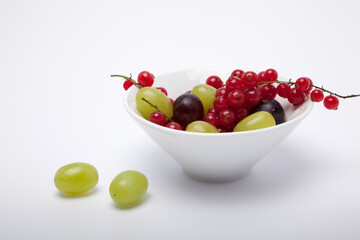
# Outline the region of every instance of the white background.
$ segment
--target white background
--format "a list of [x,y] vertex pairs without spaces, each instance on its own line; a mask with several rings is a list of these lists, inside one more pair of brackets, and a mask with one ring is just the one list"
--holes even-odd
[[[312,112],[293,133],[257,165],[249,176],[239,181],[223,184],[211,184],[193,181],[183,174],[180,166],[156,145],[128,116],[123,106],[122,79],[109,78],[110,74],[135,74],[147,69],[156,75],[182,69],[202,67],[232,67],[246,70],[276,68],[281,75],[293,78],[308,76],[317,84],[343,94],[360,93],[360,6],[357,0],[327,1],[308,0],[296,1],[203,1],[189,0],[175,1],[145,0],[120,1],[52,1],[0,0],[0,239],[257,239],[344,239],[351,240],[360,239],[360,186],[359,119],[360,99],[342,99],[338,111],[328,111],[320,104],[316,104]],[[56,190],[52,180],[56,170],[63,165],[76,161],[88,162],[97,168],[101,179],[93,192],[77,198],[65,197]],[[127,169],[141,170],[149,179],[148,194],[138,206],[126,210],[117,208],[110,198],[108,188],[113,176]]]

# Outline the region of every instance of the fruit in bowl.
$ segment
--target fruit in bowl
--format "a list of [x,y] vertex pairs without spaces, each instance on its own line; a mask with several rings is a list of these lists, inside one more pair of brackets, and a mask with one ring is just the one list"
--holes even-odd
[[236,180],[249,173],[253,166],[289,135],[310,112],[313,106],[313,102],[324,101],[325,108],[336,109],[338,105],[337,97],[332,94],[330,100],[320,99],[319,93],[314,94],[314,90],[331,93],[323,88],[316,87],[309,78],[300,78],[295,82],[279,76],[274,69],[269,69],[263,72],[257,73],[249,71],[215,68],[209,69],[197,69],[174,72],[157,76],[154,82],[153,74],[145,74],[149,79],[143,85],[131,78],[120,75],[112,75],[125,78],[124,87],[127,91],[125,95],[124,104],[128,113],[158,145],[180,164],[186,174],[195,179],[212,182],[220,182]]

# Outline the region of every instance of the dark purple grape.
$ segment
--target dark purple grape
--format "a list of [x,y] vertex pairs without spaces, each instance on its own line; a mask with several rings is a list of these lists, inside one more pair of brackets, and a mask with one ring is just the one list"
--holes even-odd
[[251,109],[250,113],[254,113],[260,111],[266,111],[272,114],[275,119],[277,125],[278,124],[285,122],[285,112],[283,108],[279,102],[273,99],[264,99],[257,105]]
[[190,123],[197,120],[201,120],[203,119],[204,111],[203,106],[201,100],[195,95],[190,93],[186,93],[181,95],[175,100],[173,108],[174,108],[174,113],[173,117],[175,121],[182,125],[184,129]]

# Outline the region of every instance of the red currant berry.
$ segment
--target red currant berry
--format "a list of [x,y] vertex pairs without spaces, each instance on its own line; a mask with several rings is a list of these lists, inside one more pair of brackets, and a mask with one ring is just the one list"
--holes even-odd
[[216,91],[215,97],[224,96],[226,97],[227,96],[227,92],[228,92],[226,88],[224,87],[220,88]]
[[215,108],[211,107],[213,108],[209,108],[207,113],[212,113],[216,114]]
[[307,95],[309,95],[311,91],[313,88],[312,84],[313,84],[312,80],[310,78],[306,77],[309,81],[310,83],[310,85],[308,89],[303,92]]
[[226,109],[219,112],[218,117],[218,121],[220,125],[225,127],[229,127],[234,125],[236,119],[235,118],[235,112],[230,109]]
[[295,106],[301,105],[305,100],[305,93],[297,88],[291,88],[290,92],[289,93],[288,98],[289,102],[293,104]]
[[262,72],[258,73],[258,76],[259,82],[265,82],[266,81],[265,78],[265,74],[264,76],[265,71],[260,71]]
[[249,115],[249,110],[247,108],[243,107],[242,107],[238,109],[234,109],[235,116],[236,120],[235,123],[237,123]]
[[168,94],[166,89],[162,87],[156,87],[156,89],[160,90],[162,92],[167,96]]
[[176,122],[170,122],[168,123],[164,126],[175,130],[183,130],[182,126],[178,123]]
[[238,90],[233,90],[235,91],[231,91],[228,95],[227,100],[229,106],[235,108],[239,108],[243,106],[245,102],[245,95],[242,91]]
[[228,108],[227,101],[225,97],[223,96],[218,96],[220,97],[216,97],[213,104],[214,106],[215,111],[218,112],[219,112]]
[[323,91],[319,90],[320,89],[316,89],[312,91],[310,96],[312,101],[315,102],[320,102],[324,99],[324,95]]
[[335,110],[337,109],[339,105],[339,101],[337,97],[333,95],[330,95],[325,97],[323,103],[326,108],[330,110]]
[[171,98],[169,98],[170,101],[173,106],[175,101],[175,100]]
[[164,126],[166,122],[166,116],[161,112],[157,110],[157,111],[154,112],[150,114],[149,118],[149,122],[150,121],[154,123],[159,125]]
[[277,87],[276,89],[277,93],[280,97],[287,98],[291,89],[291,88],[288,84],[284,83],[280,83]]
[[272,68],[268,69],[264,72],[264,77],[266,82],[269,82],[276,81],[278,77],[278,74],[276,70],[274,69],[270,69]]
[[245,93],[245,105],[249,108],[259,104],[262,98],[261,95],[261,93],[258,88],[249,88]]
[[310,83],[309,78],[304,77],[300,77],[302,78],[297,79],[295,83],[295,87],[299,89],[299,90],[304,92],[305,91],[310,87]]
[[231,76],[226,82],[226,88],[228,91],[239,90],[243,90],[243,86],[241,81],[239,77],[233,76]]
[[226,128],[222,126],[218,126],[217,128],[219,132],[219,133],[223,133],[228,132],[227,128]]
[[236,76],[240,78],[244,73],[244,71],[240,69],[238,69],[234,70],[231,74],[231,76]]
[[203,120],[213,125],[213,126],[217,126],[217,118],[215,113],[210,113],[208,112],[204,117],[204,119]]
[[255,72],[249,71],[247,72],[246,72],[242,75],[241,80],[244,87],[247,88],[255,87],[257,85],[258,81],[258,76]]
[[123,88],[126,90],[127,90],[133,85],[135,84],[133,82],[129,80],[125,80],[123,84]]
[[259,88],[259,89],[261,93],[262,99],[274,99],[276,97],[277,93],[275,86],[272,84],[262,84]]
[[154,82],[154,78],[153,74],[149,73],[151,72],[145,71],[143,71],[139,73],[137,80],[140,85],[144,87],[150,87],[152,86]]
[[206,81],[206,84],[211,86],[215,88],[216,89],[218,89],[222,87],[223,86],[223,82],[220,77],[219,77],[215,75],[208,77]]

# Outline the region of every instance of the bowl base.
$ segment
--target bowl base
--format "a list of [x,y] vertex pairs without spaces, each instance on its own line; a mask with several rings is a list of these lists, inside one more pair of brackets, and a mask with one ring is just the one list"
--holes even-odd
[[236,181],[241,179],[245,177],[251,173],[251,169],[237,174],[236,175],[220,176],[216,176],[200,175],[197,173],[192,172],[185,169],[183,169],[183,171],[185,174],[186,175],[192,179],[198,181],[212,183],[223,183]]

